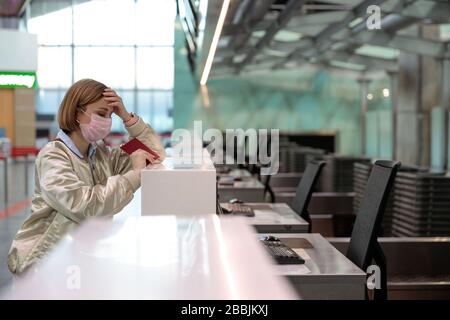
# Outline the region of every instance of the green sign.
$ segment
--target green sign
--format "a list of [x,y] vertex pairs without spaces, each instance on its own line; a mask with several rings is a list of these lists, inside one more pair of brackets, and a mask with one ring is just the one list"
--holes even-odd
[[0,71],[0,88],[37,88],[37,81],[36,72],[4,72]]

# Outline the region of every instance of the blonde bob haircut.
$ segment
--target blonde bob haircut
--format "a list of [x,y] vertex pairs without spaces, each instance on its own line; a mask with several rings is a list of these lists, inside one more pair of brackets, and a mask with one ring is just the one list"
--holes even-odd
[[64,132],[68,133],[77,129],[79,125],[76,120],[79,109],[84,110],[86,105],[94,103],[102,98],[102,94],[107,87],[103,83],[90,79],[82,79],[73,84],[66,93],[59,108],[58,115],[58,120],[59,126]]

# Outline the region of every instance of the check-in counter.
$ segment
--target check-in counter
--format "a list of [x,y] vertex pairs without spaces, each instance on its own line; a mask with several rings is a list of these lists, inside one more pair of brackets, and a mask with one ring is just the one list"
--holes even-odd
[[243,179],[240,181],[234,181],[223,183],[218,183],[219,202],[227,202],[232,199],[237,198],[245,202],[264,202],[264,185],[257,179],[253,177]]
[[[288,207],[284,204],[256,204],[248,203],[256,209],[254,218],[241,218],[249,225],[256,229],[261,235],[272,234],[281,239],[288,239],[287,244],[295,250],[307,262],[303,265],[275,265],[275,273],[288,278],[302,299],[364,299],[364,287],[366,275],[319,234],[300,233],[307,230],[308,224],[298,216]],[[113,218],[117,221],[124,221],[128,218],[141,215],[139,206],[141,194],[138,190],[135,194],[135,199],[120,213]],[[242,242],[245,240],[237,234],[233,241]],[[225,219],[229,217],[219,217]]]
[[275,236],[292,249],[305,260],[305,264],[297,265],[278,265],[278,274],[287,277],[294,286],[298,293],[303,299],[320,300],[330,299],[335,300],[360,300],[365,299],[366,278],[366,274],[354,264],[344,255],[340,252],[323,237],[319,234],[281,234],[270,234]]
[[295,193],[296,190],[300,182],[303,173],[287,172],[288,173],[282,172],[277,173],[271,176],[269,184],[275,194],[280,193]]
[[[450,299],[450,237],[421,237],[417,238],[391,237],[380,237],[378,240],[386,257],[387,265],[388,289],[388,299]],[[344,254],[347,250],[349,242],[349,238],[327,238],[331,244]]]
[[[254,212],[254,217],[247,217],[247,221],[255,228],[258,233],[307,233],[308,231],[309,223],[307,222],[288,206],[286,204],[274,203],[245,203],[252,208]],[[222,207],[229,209],[229,203],[221,203]]]
[[216,167],[217,175],[220,177],[231,177],[239,179],[244,179],[252,177],[251,173],[247,170],[243,169],[230,169],[229,171],[223,172],[217,171],[217,165]]
[[[349,236],[351,232],[352,224],[354,222],[355,216],[353,212],[353,202],[355,193],[325,192],[313,192],[308,208],[312,221],[312,232],[319,233],[325,236]],[[276,203],[285,203],[289,205],[291,204],[295,196],[295,192],[280,192],[275,194]]]
[[[313,192],[310,203],[308,209],[311,214],[329,214],[344,215],[353,213],[353,201],[356,193],[350,192],[352,193],[329,192]],[[282,192],[275,194],[277,204],[278,203],[282,203],[291,204],[295,196],[295,192]]]
[[71,236],[66,236],[51,253],[38,264],[35,270],[16,282],[12,288],[0,296],[1,299],[194,299],[240,299],[245,300],[298,299],[299,297],[287,280],[276,275],[276,269],[264,249],[258,242],[252,229],[239,218],[220,218],[216,216],[180,217],[167,215],[163,216],[131,217],[123,221],[113,221],[92,219],[87,221]]

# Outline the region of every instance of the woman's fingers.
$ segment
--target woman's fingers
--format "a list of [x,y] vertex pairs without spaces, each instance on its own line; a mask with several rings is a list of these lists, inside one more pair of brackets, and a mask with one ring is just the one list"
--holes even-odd
[[139,149],[137,150],[136,150],[129,155],[135,157],[138,156],[141,150]]
[[155,156],[154,156],[148,152],[144,150],[140,149],[139,149],[135,151],[130,155],[140,156],[144,156],[143,157],[149,160],[155,160]]
[[152,155],[148,154],[147,160],[152,164],[154,163],[155,159]]
[[151,154],[143,150],[141,150],[147,160],[151,163],[153,163],[155,161],[155,157]]
[[145,150],[139,149],[134,152],[136,152],[140,154],[144,157],[146,158],[151,155],[149,154],[151,153],[146,152]]
[[145,155],[146,158],[148,159],[152,158],[152,155],[149,153],[145,151],[143,151]]
[[119,97],[119,98],[121,97],[114,92],[103,92],[103,96],[106,97]]
[[103,93],[103,96],[106,97],[117,97],[121,98],[120,97],[114,90],[110,89],[105,89]]
[[111,103],[118,103],[123,104],[123,102],[121,98],[117,96],[104,96],[103,98],[106,102]]
[[108,101],[108,106],[113,107],[114,107],[114,111],[118,116],[122,118],[126,116],[126,112],[125,107],[124,107],[122,98],[119,96],[117,94],[113,89],[107,88],[103,93],[103,98],[107,103]]
[[112,102],[108,103],[108,106],[114,107],[118,107],[122,105],[122,103],[117,101],[116,102]]
[[122,98],[113,90],[110,88],[106,88],[103,93],[103,98],[107,103],[108,101],[108,106],[112,107],[115,109],[112,111],[125,121],[129,118],[129,114],[126,109],[123,102]]
[[121,98],[116,96],[111,96],[113,97],[103,97],[104,100],[109,101],[121,101]]

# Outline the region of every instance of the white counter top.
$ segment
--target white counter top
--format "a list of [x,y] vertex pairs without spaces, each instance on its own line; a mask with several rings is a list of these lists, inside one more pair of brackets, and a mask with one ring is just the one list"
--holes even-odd
[[323,237],[319,234],[304,234],[272,233],[270,234],[280,239],[295,251],[306,261],[304,265],[281,265],[277,268],[280,275],[287,277],[295,287],[303,299],[336,299],[340,300],[349,299],[365,299],[365,295],[366,273],[359,268],[340,252]]
[[294,299],[298,298],[285,278],[277,276],[276,268],[271,262],[270,258],[256,239],[256,235],[246,223],[239,218],[219,218],[215,216],[204,216],[185,218],[170,216],[130,217],[124,221],[90,220],[84,224],[70,237],[66,237],[47,258],[42,261],[36,273],[30,274],[21,281],[16,282],[14,291],[8,293],[6,298],[13,299]]

